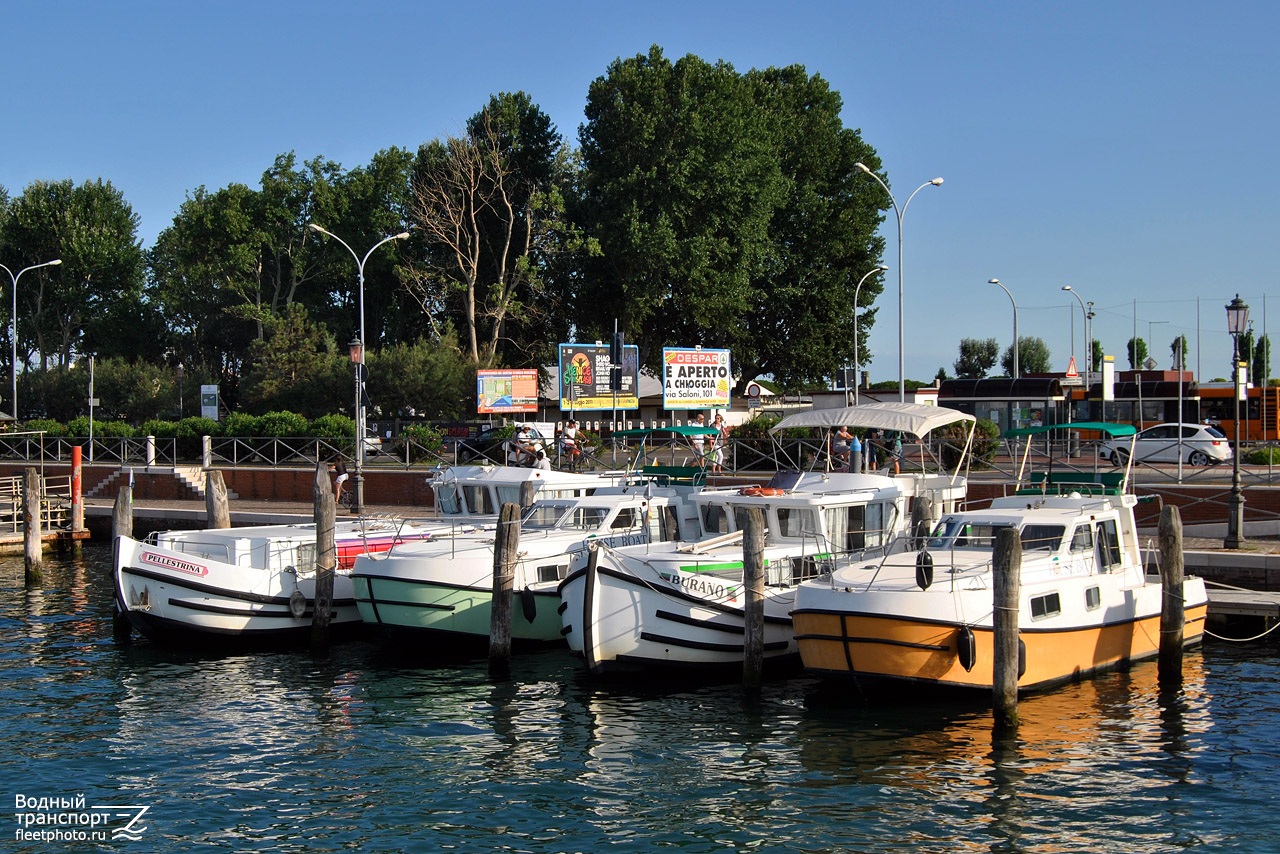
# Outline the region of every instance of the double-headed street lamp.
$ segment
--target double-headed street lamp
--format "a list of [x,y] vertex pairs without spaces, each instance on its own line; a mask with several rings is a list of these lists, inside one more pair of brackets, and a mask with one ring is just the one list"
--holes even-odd
[[877,273],[887,271],[889,267],[882,265],[875,267],[862,277],[855,289],[855,298],[853,306],[854,312],[854,343],[855,365],[854,390],[854,406],[858,405],[858,388],[860,384],[860,361],[859,346],[858,313],[860,289],[866,280]]
[[56,259],[24,268],[15,275],[8,267],[0,264],[0,268],[10,275],[12,286],[11,350],[12,415],[15,422],[18,418],[17,385],[17,283],[21,276],[27,271],[44,267],[62,265],[61,259]]
[[991,278],[988,283],[998,285],[1009,297],[1013,306],[1013,337],[1012,360],[1012,369],[1013,379],[1016,380],[1020,378],[1019,348],[1018,308],[1013,296],[1009,289],[1005,286],[996,278]]
[[1226,306],[1228,329],[1233,339],[1233,350],[1232,369],[1234,397],[1234,442],[1232,486],[1229,498],[1227,533],[1223,548],[1239,549],[1245,541],[1243,520],[1244,500],[1241,485],[1240,460],[1240,400],[1242,395],[1241,370],[1240,336],[1247,331],[1249,307],[1237,296]]
[[359,338],[350,345],[352,360],[355,364],[355,449],[354,453],[355,473],[353,512],[358,514],[364,510],[363,479],[362,473],[365,447],[365,409],[362,385],[365,380],[365,357],[364,266],[368,259],[377,248],[391,241],[408,238],[410,233],[404,232],[387,237],[377,243],[361,258],[345,241],[315,223],[309,223],[311,229],[333,238],[343,245],[357,262],[358,282]]
[[915,189],[900,208],[893,195],[883,180],[862,162],[856,162],[856,167],[876,180],[886,192],[895,211],[897,222],[898,249],[898,347],[899,387],[899,402],[905,402],[904,322],[903,242],[903,219],[907,206],[918,192],[928,186],[939,186],[943,184],[943,178],[939,177],[926,182]]

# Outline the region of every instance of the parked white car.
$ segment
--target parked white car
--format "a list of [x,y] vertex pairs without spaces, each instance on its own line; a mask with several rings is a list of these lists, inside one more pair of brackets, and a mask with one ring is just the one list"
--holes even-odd
[[[1178,424],[1169,423],[1152,426],[1138,433],[1133,441],[1133,451],[1136,462],[1176,462],[1180,459],[1191,465],[1200,466],[1217,464],[1232,459],[1233,452],[1226,435],[1214,426],[1199,424]],[[1125,465],[1130,451],[1129,439],[1117,439],[1100,445],[1099,454],[1117,466]]]

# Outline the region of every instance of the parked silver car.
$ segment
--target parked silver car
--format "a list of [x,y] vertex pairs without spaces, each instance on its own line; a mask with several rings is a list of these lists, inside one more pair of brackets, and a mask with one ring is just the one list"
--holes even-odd
[[[1168,423],[1151,426],[1135,435],[1132,448],[1136,462],[1177,462],[1180,458],[1191,465],[1200,466],[1217,464],[1231,459],[1233,454],[1228,438],[1217,427],[1200,424],[1179,424]],[[1126,464],[1130,451],[1130,440],[1117,438],[1100,446],[1099,454],[1117,466]]]

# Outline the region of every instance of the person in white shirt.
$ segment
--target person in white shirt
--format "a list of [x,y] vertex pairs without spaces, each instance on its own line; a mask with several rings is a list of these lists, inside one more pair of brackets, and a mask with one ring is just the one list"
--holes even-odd
[[541,470],[551,470],[552,466],[544,451],[538,449],[533,467],[533,468]]

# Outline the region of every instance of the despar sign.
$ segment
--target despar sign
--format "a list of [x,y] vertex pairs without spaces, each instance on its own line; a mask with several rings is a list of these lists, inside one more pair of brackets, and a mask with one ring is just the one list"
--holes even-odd
[[664,409],[689,409],[728,408],[730,404],[730,392],[733,384],[729,350],[690,349],[682,348],[663,348],[663,371]]

